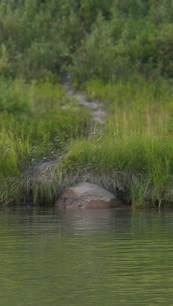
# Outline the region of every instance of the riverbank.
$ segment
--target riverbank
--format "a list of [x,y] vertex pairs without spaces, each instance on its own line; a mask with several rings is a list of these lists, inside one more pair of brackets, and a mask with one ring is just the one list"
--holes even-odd
[[94,80],[85,84],[89,99],[101,100],[107,111],[107,119],[104,132],[92,138],[72,142],[68,147],[68,155],[64,158],[62,162],[69,171],[74,173],[76,168],[81,172],[87,172],[92,173],[93,183],[100,183],[110,191],[117,192],[126,204],[130,204],[135,207],[158,206],[172,205],[172,185],[173,181],[172,170],[172,151],[173,147],[172,134],[172,89],[168,82],[159,79],[155,82],[147,81],[139,77],[129,82],[120,81],[115,84],[105,83],[99,80]]
[[[0,86],[4,88],[3,97],[8,92],[8,97],[1,115],[1,203],[28,203],[34,205],[53,205],[64,189],[80,182],[87,182],[96,184],[115,194],[126,205],[131,205],[135,207],[147,207],[171,205],[173,193],[172,186],[173,181],[172,170],[172,151],[173,147],[172,134],[172,88],[165,82],[149,82],[139,77],[137,81],[125,82],[120,81],[115,84],[104,83],[100,80],[95,80],[85,83],[85,94],[49,83],[31,84],[25,84],[20,80],[13,81],[6,88],[2,81]],[[16,95],[16,104],[10,104]]]
[[[66,144],[72,139],[79,138],[85,136],[88,132],[89,127],[91,123],[91,117],[87,109],[80,106],[78,102],[72,96],[70,100],[65,94],[63,89],[59,84],[55,85],[50,82],[36,82],[26,83],[21,80],[8,81],[1,79],[0,82],[1,93],[0,106],[1,111],[0,130],[0,151],[1,155],[0,166],[0,191],[0,203],[19,202],[22,193],[27,190],[21,192],[23,183],[23,176],[25,172],[35,168],[35,166],[52,160],[56,160],[58,156],[63,154]],[[30,179],[26,177],[26,181]]]
[[[172,84],[173,73],[172,48],[173,27],[172,22],[172,4],[168,1],[163,4],[162,1],[128,1],[78,1],[61,0],[57,1],[7,1],[0,4],[0,84],[0,204],[30,202],[35,205],[53,205],[64,188],[82,181],[97,184],[114,193],[126,204],[136,207],[172,205],[173,165],[173,148],[172,133],[173,129]],[[72,90],[60,85],[67,76],[71,78]]]

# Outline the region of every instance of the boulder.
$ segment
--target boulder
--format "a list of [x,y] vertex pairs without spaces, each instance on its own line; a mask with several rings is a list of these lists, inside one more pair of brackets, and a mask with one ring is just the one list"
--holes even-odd
[[81,183],[71,187],[65,189],[60,199],[57,200],[55,204],[56,207],[65,208],[108,208],[119,207],[123,205],[122,201],[116,198],[116,196],[106,190],[95,184],[89,184],[91,183]]

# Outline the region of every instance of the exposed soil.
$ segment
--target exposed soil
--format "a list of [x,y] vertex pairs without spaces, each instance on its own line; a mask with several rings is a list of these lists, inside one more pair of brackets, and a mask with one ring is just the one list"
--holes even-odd
[[[64,89],[67,96],[72,99],[76,98],[80,105],[87,107],[90,111],[93,118],[93,121],[97,124],[94,128],[94,133],[98,132],[97,127],[98,125],[99,133],[104,126],[106,117],[106,112],[103,110],[102,105],[99,101],[91,101],[87,99],[85,95],[78,92],[74,92],[76,91],[72,89],[68,83],[65,83],[61,85]],[[31,178],[32,177],[38,181],[42,181],[45,180],[50,177],[52,172],[54,168],[57,164],[64,156],[65,155],[58,155],[56,153],[51,156],[49,157],[50,156],[45,157],[42,161],[34,163],[29,168],[25,174],[26,176],[27,172]],[[93,130],[90,132],[93,133]]]
[[94,121],[95,121],[96,125],[98,122],[99,124],[104,126],[106,117],[106,112],[103,108],[102,103],[98,101],[92,101],[87,99],[86,95],[83,94],[75,91],[76,90],[71,89],[70,85],[68,83],[64,83],[63,86],[64,89],[67,95],[68,96],[72,96],[74,99],[74,97],[78,100],[79,104],[84,106],[88,108],[90,111]]
[[[128,179],[123,173],[118,173],[112,178],[106,175],[93,176],[91,173],[85,172],[88,170],[84,170],[81,174],[76,171],[76,174],[69,176],[64,176],[60,178],[56,171],[56,167],[64,156],[64,154],[58,155],[54,154],[54,156],[48,157],[44,161],[37,162],[30,166],[24,174],[23,172],[23,186],[24,192],[28,193],[30,198],[37,203],[40,196],[41,200],[46,202],[46,193],[49,191],[54,194],[54,198],[57,199],[59,196],[59,192],[63,191],[64,188],[70,187],[81,182],[86,182],[96,184],[103,187],[108,190],[117,194],[119,199],[127,201],[123,197],[125,196],[119,196],[120,190],[124,195]],[[70,87],[68,83],[64,83],[63,87],[67,96],[72,100],[77,99],[78,103],[82,106],[86,107],[89,109],[95,123],[94,128],[92,128],[91,134],[103,133],[105,122],[106,117],[106,113],[102,107],[102,104],[98,101],[91,101],[87,99],[85,95],[77,92]],[[61,190],[56,190],[59,188]]]

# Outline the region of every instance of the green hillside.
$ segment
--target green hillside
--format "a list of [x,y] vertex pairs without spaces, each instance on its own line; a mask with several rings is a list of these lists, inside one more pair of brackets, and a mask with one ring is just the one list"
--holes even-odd
[[[173,74],[173,2],[166,0],[84,0],[36,0],[5,0],[0,2],[0,180],[0,204],[24,202],[28,196],[32,195],[32,202],[51,206],[63,187],[69,183],[67,176],[79,180],[86,172],[95,183],[102,176],[101,184],[110,190],[119,194],[126,203],[135,206],[159,206],[172,205],[173,163],[173,142],[172,138],[173,124],[172,82]],[[94,101],[100,100],[107,113],[107,119],[104,129],[98,125],[100,132],[90,136],[95,125],[88,110],[80,105],[75,96],[66,94],[61,85],[67,81],[77,90],[84,92],[88,98]],[[31,181],[35,165],[57,159],[57,165],[53,175],[53,181],[46,185]],[[31,174],[28,179],[23,180],[24,173]],[[42,198],[46,198],[43,204]]]

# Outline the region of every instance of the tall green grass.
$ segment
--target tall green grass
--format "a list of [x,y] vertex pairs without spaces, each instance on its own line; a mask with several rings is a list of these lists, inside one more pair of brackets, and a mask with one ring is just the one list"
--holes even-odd
[[[157,83],[152,83],[142,80],[138,80],[139,84],[122,82],[114,84],[109,83],[104,85],[102,81],[97,80],[89,82],[86,86],[89,97],[93,99],[101,99],[110,113],[108,117],[105,129],[102,134],[91,138],[72,141],[68,148],[68,153],[62,162],[63,167],[69,172],[73,172],[77,169],[86,169],[94,175],[104,173],[112,177],[117,176],[118,172],[121,180],[122,174],[126,174],[130,179],[124,188],[128,189],[133,206],[153,204],[155,203],[159,205],[165,201],[172,202],[173,166],[173,157],[172,118],[173,112],[171,88],[165,83],[160,83],[160,88]],[[167,92],[163,90],[167,88]]]
[[90,123],[90,116],[87,110],[80,107],[74,99],[68,99],[65,95],[64,91],[60,85],[54,85],[48,82],[40,83],[32,82],[27,84],[21,80],[8,81],[1,79],[0,82],[0,145],[0,202],[5,202],[5,196],[8,202],[10,192],[13,199],[12,192],[8,189],[18,192],[16,185],[19,177],[26,167],[32,164],[37,163],[42,160],[49,160],[57,153],[65,150],[66,143],[71,139],[78,137],[82,137],[87,132],[87,128]]

